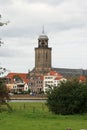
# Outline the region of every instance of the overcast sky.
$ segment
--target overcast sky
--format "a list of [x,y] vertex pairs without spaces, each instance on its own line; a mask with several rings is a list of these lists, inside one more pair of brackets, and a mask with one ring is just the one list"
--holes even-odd
[[0,0],[0,13],[2,16],[2,21],[9,21],[11,22],[7,25],[2,26],[4,27],[0,27],[0,37],[4,43],[5,44],[0,47],[0,66],[2,66],[6,68],[11,72],[28,72],[29,68],[31,70],[34,68],[35,64],[35,53],[34,48],[38,46],[38,38],[39,36],[42,32],[42,26],[44,25],[45,30],[45,34],[49,37],[49,47],[52,47],[52,65],[53,67],[64,68],[79,68],[87,69],[87,0]]

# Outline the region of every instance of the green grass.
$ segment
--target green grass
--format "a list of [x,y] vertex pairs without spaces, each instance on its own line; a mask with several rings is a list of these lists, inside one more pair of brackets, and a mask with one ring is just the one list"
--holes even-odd
[[55,115],[48,111],[48,110],[44,103],[10,103],[11,107],[12,105],[13,110],[12,112],[6,111],[0,113],[0,130],[66,130],[68,126],[69,127],[73,130],[87,129],[87,115],[73,115],[65,116],[59,115]]

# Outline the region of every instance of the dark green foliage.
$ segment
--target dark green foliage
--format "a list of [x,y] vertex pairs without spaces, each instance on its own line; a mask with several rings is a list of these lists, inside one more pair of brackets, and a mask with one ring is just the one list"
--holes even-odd
[[6,102],[10,100],[7,87],[6,87],[4,79],[0,79],[0,106],[5,105],[11,110],[12,110],[10,106],[10,105]]
[[81,83],[77,80],[70,80],[72,81],[62,82],[61,83],[60,87],[53,87],[55,88],[50,90],[52,91],[49,91],[48,96],[47,103],[49,110],[56,114],[61,114],[65,115],[68,114],[87,113],[87,83]]
[[9,99],[8,91],[6,87],[4,79],[0,79],[0,102],[6,102],[4,101]]

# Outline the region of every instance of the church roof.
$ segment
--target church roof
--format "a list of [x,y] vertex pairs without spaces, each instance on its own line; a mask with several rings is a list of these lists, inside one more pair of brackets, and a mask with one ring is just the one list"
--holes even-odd
[[87,70],[81,69],[77,69],[63,68],[53,68],[53,70],[54,70],[61,74],[66,78],[75,77],[83,75],[81,76],[87,76]]

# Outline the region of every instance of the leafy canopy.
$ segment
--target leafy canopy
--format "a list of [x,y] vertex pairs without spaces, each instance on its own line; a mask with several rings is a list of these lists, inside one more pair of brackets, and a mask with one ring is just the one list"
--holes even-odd
[[70,81],[65,82],[61,82],[60,87],[53,87],[53,89],[50,89],[49,93],[48,91],[48,96],[47,103],[49,110],[56,114],[64,114],[62,115],[70,114],[85,113],[87,113],[87,84],[86,82],[84,83],[79,82],[79,81],[75,79]]

